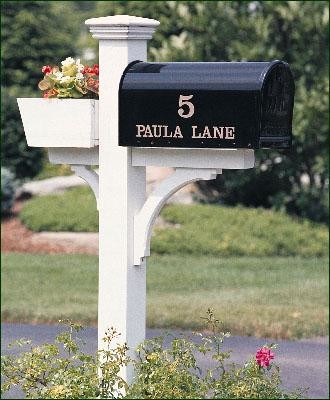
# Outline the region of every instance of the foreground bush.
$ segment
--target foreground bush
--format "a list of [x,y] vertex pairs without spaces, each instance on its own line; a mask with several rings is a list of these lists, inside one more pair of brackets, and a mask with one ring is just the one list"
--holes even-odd
[[10,210],[14,202],[15,194],[15,187],[16,187],[14,174],[9,170],[7,168],[1,167],[1,216],[7,214]]
[[[258,350],[255,359],[251,359],[242,367],[228,363],[231,353],[222,351],[222,343],[229,333],[218,332],[219,322],[214,316],[212,310],[208,310],[206,320],[207,325],[212,328],[213,334],[209,336],[199,335],[200,339],[197,343],[185,337],[174,338],[167,349],[164,345],[164,338],[160,337],[145,341],[139,347],[136,361],[127,356],[128,347],[124,344],[112,344],[119,336],[114,329],[109,329],[104,338],[107,346],[94,357],[83,353],[80,349],[80,342],[73,335],[81,329],[79,325],[68,323],[69,330],[57,336],[54,344],[46,344],[36,347],[31,346],[31,342],[22,340],[17,342],[19,346],[30,345],[30,350],[18,356],[2,356],[2,373],[5,378],[2,388],[3,393],[13,386],[19,386],[28,398],[70,399],[75,398],[134,398],[139,399],[180,398],[263,398],[302,398],[303,391],[285,393],[280,387],[281,383],[279,368],[271,362],[274,357],[272,350],[276,345],[264,346]],[[135,368],[135,381],[130,385],[120,377],[120,368],[132,363]],[[206,371],[201,371],[196,358],[197,353],[209,356],[216,362],[216,366]],[[59,355],[64,350],[65,356]],[[96,371],[100,371],[99,378]]]

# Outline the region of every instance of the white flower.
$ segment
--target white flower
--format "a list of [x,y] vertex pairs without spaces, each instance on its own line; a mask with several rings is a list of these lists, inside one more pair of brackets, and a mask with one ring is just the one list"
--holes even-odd
[[56,79],[60,80],[61,78],[62,80],[63,74],[63,73],[59,71],[55,73]]
[[63,61],[60,63],[64,66],[70,66],[74,64],[75,62],[75,61],[72,57],[68,57]]
[[77,64],[77,68],[78,72],[80,72],[85,68],[84,65],[80,64]]
[[84,68],[84,64],[83,66],[80,62],[80,59],[77,59],[76,64],[78,72],[81,72]]
[[84,75],[81,73],[77,73],[76,75],[76,79],[80,80],[83,79],[84,79]]
[[72,79],[72,77],[68,76],[64,76],[60,79],[60,83],[69,83]]

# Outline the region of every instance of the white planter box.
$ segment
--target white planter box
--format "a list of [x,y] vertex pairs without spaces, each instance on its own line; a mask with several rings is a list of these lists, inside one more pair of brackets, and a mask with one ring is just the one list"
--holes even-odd
[[32,147],[66,147],[91,148],[98,145],[98,100],[90,99],[55,99],[33,98],[17,98],[18,104],[28,145]]

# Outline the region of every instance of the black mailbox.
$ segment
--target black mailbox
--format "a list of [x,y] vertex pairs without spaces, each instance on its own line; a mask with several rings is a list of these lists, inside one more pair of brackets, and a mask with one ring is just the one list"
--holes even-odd
[[292,121],[294,90],[294,81],[288,64],[282,61],[262,62],[209,62],[149,63],[136,61],[127,67],[122,77],[119,92],[119,146],[146,147],[207,148],[290,148],[292,140]]

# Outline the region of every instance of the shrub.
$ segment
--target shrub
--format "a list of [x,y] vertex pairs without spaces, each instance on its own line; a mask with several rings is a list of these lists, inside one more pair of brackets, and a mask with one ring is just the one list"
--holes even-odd
[[1,167],[1,215],[4,215],[9,212],[14,202],[15,192],[15,186],[16,186],[14,178],[14,174],[7,169],[8,168]]
[[37,231],[63,231],[86,232],[96,232],[98,229],[98,215],[95,198],[90,188],[86,187],[77,187],[66,191],[64,194],[58,194],[36,197],[27,202],[20,214],[21,221],[30,229]]
[[156,233],[152,241],[152,251],[161,254],[208,254],[216,256],[301,256],[306,257],[327,255],[328,249],[328,231],[326,226],[301,219],[290,217],[284,213],[260,208],[228,207],[209,205],[170,205],[162,211],[163,218],[168,222],[172,223],[173,227],[162,228],[156,229]]
[[12,171],[17,178],[21,179],[29,177],[34,177],[41,169],[44,156],[43,149],[28,147],[26,141],[20,115],[15,95],[11,93],[7,90],[5,95],[2,96],[1,103],[2,112],[1,117],[1,164]]
[[[162,210],[161,215],[165,221],[170,223],[166,227],[156,228],[151,243],[152,252],[160,254],[183,254],[225,256],[297,256],[310,257],[327,255],[328,249],[328,230],[324,225],[311,223],[310,221],[291,217],[282,212],[277,212],[260,208],[256,209],[241,207],[227,207],[211,205],[176,205],[168,205]],[[63,194],[36,197],[26,203],[20,215],[22,222],[30,229],[37,231],[55,231],[96,232],[98,228],[98,215],[94,196],[89,187],[79,187],[67,191]]]
[[[118,339],[118,333],[113,329],[109,329],[105,336],[106,348],[98,352],[95,358],[80,351],[80,344],[74,333],[80,330],[81,326],[68,322],[69,330],[57,336],[54,344],[46,344],[33,348],[30,341],[23,340],[16,342],[18,346],[31,345],[30,350],[18,356],[8,355],[2,357],[3,375],[6,379],[2,386],[2,392],[7,391],[11,386],[19,385],[28,398],[59,398],[63,399],[76,398],[139,398],[143,399],[176,398],[302,398],[303,390],[287,393],[281,388],[280,372],[278,367],[270,362],[273,356],[270,351],[275,345],[265,346],[257,352],[257,357],[249,361],[242,367],[233,364],[228,367],[230,353],[222,350],[223,343],[229,333],[219,332],[219,321],[213,316],[213,311],[209,309],[207,313],[206,322],[212,329],[212,335],[208,336],[201,334],[198,343],[185,337],[174,338],[170,346],[166,348],[162,337],[147,340],[139,346],[137,358],[134,360],[127,355],[128,348],[125,343],[113,345],[113,341]],[[197,352],[216,361],[216,366],[203,373],[198,364],[196,357]],[[135,366],[135,380],[130,385],[120,377],[120,369],[130,364]],[[65,356],[60,356],[60,350],[64,350]]]

